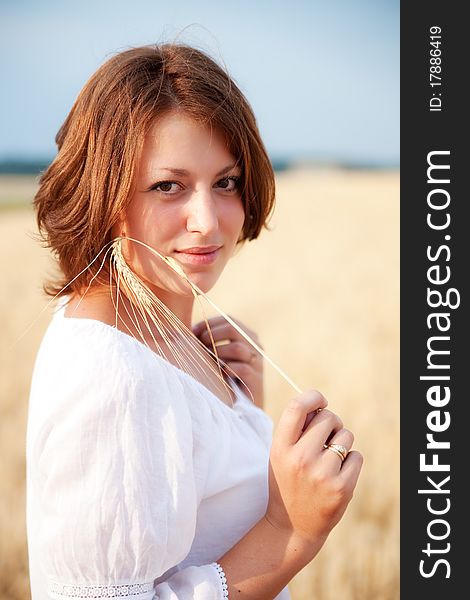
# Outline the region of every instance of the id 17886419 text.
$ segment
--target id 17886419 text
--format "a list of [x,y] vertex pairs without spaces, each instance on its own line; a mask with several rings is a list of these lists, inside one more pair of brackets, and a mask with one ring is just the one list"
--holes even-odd
[[442,108],[442,51],[441,46],[442,42],[441,27],[437,26],[431,26],[429,30],[429,38],[430,48],[429,52],[430,56],[429,61],[429,81],[432,95],[429,101],[429,110],[432,112],[440,112]]

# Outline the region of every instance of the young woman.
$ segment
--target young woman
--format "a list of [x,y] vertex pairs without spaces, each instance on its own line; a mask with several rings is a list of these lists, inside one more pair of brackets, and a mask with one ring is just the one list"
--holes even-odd
[[273,437],[271,420],[263,411],[263,361],[256,335],[238,322],[239,329],[222,317],[192,325],[194,297],[211,289],[237,247],[259,235],[274,207],[274,175],[249,104],[225,71],[201,51],[182,45],[167,44],[124,51],[103,65],[85,86],[57,136],[58,156],[42,176],[35,202],[39,228],[58,260],[61,276],[47,286],[48,293],[61,299],[39,350],[31,386],[27,438],[27,520],[32,600],[118,597],[197,600],[289,598],[287,583],[316,555],[351,500],[363,457],[351,449],[353,438],[319,392],[312,389],[288,401]]

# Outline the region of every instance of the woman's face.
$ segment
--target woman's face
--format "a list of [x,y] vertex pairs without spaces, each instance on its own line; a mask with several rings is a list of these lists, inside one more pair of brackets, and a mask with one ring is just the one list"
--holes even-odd
[[[239,186],[240,168],[228,150],[221,135],[198,123],[183,113],[174,111],[158,119],[151,128],[146,138],[137,174],[136,189],[123,220],[115,231],[116,235],[124,235],[142,241],[165,256],[172,257],[179,261],[188,277],[204,292],[212,288],[232,255],[241,232],[245,217]],[[177,294],[192,295],[189,287],[159,258],[140,244],[126,240],[123,249],[128,265],[158,294],[158,290]]]

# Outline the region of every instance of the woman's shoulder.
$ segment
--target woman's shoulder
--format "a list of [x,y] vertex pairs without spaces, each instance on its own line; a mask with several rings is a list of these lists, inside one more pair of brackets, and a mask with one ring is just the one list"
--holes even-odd
[[142,366],[145,362],[136,350],[131,338],[114,327],[98,320],[89,318],[65,317],[64,312],[64,307],[60,307],[55,313],[42,340],[38,354],[38,359],[54,370],[65,368],[69,365],[76,371],[81,367],[89,374],[97,373],[103,376],[114,366],[118,366],[126,372],[133,369],[137,365]]
[[164,361],[142,343],[113,327],[96,319],[65,317],[63,305],[55,313],[43,338],[37,354],[32,378],[31,393],[32,398],[49,396],[49,404],[54,402],[63,403],[80,398],[82,403],[86,397],[96,403],[111,402],[115,403],[124,402],[129,403],[138,397],[141,405],[146,399],[165,406],[173,397],[173,403],[176,407],[181,396],[181,384],[175,374]]

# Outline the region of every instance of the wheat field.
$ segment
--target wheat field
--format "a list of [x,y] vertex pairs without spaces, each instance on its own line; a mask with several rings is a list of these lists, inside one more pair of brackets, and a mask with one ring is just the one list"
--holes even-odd
[[[268,231],[263,231],[259,239],[246,245],[232,260],[209,296],[226,312],[256,330],[267,353],[302,389],[317,388],[329,399],[329,407],[341,416],[345,425],[355,433],[355,446],[366,458],[353,501],[316,559],[300,572],[289,585],[293,600],[397,600],[399,596],[399,173],[395,171],[361,171],[299,167],[277,174],[277,205]],[[0,354],[0,599],[23,600],[30,598],[25,523],[25,441],[28,391],[35,354],[51,313],[41,292],[42,279],[54,269],[50,257],[34,238],[36,232],[33,212],[28,206],[37,184],[33,177],[0,177],[0,253],[2,285],[0,300],[1,337]],[[267,363],[266,372],[266,410],[276,422],[287,401],[296,393]]]

